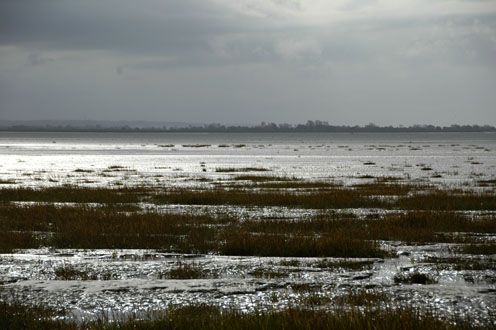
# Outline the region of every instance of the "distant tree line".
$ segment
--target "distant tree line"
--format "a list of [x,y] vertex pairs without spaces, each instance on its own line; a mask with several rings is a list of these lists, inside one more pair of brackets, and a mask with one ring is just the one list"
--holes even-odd
[[297,124],[295,125],[286,123],[262,122],[258,125],[247,126],[235,125],[228,126],[217,123],[193,126],[192,125],[181,127],[147,127],[143,128],[133,127],[127,125],[119,127],[106,127],[98,125],[81,127],[68,125],[48,125],[40,126],[16,125],[4,127],[0,127],[0,130],[5,131],[32,132],[77,132],[227,132],[324,132],[341,132],[345,133],[376,132],[496,132],[496,127],[488,125],[461,125],[455,124],[448,126],[422,125],[402,126],[380,126],[373,123],[364,126],[332,125],[326,121],[316,120],[309,120],[304,124]]

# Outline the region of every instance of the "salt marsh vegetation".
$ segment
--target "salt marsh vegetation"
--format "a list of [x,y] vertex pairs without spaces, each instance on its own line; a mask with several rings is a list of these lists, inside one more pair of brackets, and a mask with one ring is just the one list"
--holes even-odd
[[[21,152],[6,148],[6,163],[0,170],[0,328],[101,328],[164,327],[189,328],[201,325],[205,328],[327,328],[390,329],[399,328],[453,329],[490,328],[495,326],[496,240],[496,198],[494,182],[495,157],[492,144],[432,143],[327,144],[323,143],[282,145],[241,141],[225,143],[217,141],[158,141],[145,146],[142,158],[121,156],[127,145],[119,145],[118,153],[94,164],[84,158],[70,166],[56,168],[56,151],[49,162],[35,161]],[[411,152],[433,150],[429,159],[406,158],[396,153]],[[448,148],[450,153],[463,153],[463,157],[438,159],[436,152]],[[344,160],[357,150],[365,151],[352,161]],[[481,167],[479,176],[473,176],[473,166]],[[377,155],[389,152],[393,155],[386,160]],[[49,148],[65,148],[62,143],[50,144]],[[163,147],[182,146],[179,151]],[[176,153],[185,153],[180,161]]]

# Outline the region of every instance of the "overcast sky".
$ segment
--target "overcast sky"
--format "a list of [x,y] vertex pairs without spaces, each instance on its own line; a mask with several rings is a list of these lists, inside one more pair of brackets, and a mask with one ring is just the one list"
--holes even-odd
[[445,124],[459,123],[496,125],[496,0],[138,0],[0,0],[0,120],[74,119],[119,120],[148,120],[198,122],[253,123],[268,121],[296,123],[312,119],[326,120],[335,124],[409,124],[422,123]]

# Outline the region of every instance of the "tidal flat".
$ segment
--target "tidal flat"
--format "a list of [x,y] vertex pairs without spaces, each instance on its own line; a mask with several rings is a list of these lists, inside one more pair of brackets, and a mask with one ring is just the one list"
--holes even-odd
[[452,329],[491,328],[496,326],[496,138],[493,134],[271,134],[255,136],[243,134],[166,134],[0,133],[0,327],[63,328],[199,327],[208,328],[369,328],[386,329],[403,328]]

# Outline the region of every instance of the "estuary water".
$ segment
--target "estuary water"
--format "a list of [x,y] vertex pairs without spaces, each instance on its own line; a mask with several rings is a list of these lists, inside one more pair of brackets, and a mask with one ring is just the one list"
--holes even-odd
[[[496,176],[496,134],[491,133],[259,133],[100,133],[0,132],[0,178],[4,184],[13,184],[23,186],[45,186],[67,184],[100,186],[105,185],[197,185],[200,179],[218,180],[229,176],[222,168],[237,169],[242,172],[248,168],[266,169],[259,175],[291,176],[313,180],[335,180],[351,184],[366,177],[394,177],[432,182],[436,184],[461,185],[492,179]],[[123,170],[108,173],[107,169],[119,167]]]

